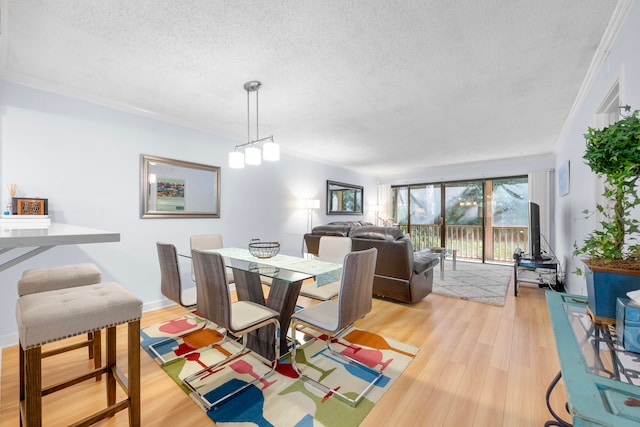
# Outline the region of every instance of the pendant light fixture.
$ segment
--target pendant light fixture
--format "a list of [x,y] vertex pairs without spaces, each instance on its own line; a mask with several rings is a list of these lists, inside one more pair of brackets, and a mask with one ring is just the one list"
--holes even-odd
[[[261,139],[259,136],[259,112],[258,91],[261,86],[261,82],[257,81],[249,81],[243,86],[247,94],[247,143],[236,145],[234,151],[229,154],[229,167],[234,168],[244,168],[245,164],[252,165],[260,165],[262,160],[269,161],[278,161],[280,157],[280,145],[274,142],[273,135]],[[250,123],[250,96],[251,92],[255,92],[256,112],[256,140],[251,140]],[[262,142],[262,150],[258,147]],[[243,152],[238,149],[245,147]]]

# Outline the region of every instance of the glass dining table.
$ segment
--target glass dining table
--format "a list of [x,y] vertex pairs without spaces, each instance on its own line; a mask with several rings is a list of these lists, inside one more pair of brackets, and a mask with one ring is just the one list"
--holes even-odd
[[[279,321],[281,326],[280,343],[281,356],[289,351],[287,332],[291,317],[296,307],[296,303],[303,280],[315,279],[318,287],[341,279],[342,265],[320,261],[316,259],[309,259],[279,254],[271,258],[256,258],[247,249],[237,248],[210,249],[222,255],[228,268],[232,269],[238,299],[250,301],[262,304],[280,313]],[[269,360],[273,360],[274,344],[274,325],[269,325],[249,333],[247,347]],[[270,278],[268,295],[265,299],[263,288],[264,278]]]

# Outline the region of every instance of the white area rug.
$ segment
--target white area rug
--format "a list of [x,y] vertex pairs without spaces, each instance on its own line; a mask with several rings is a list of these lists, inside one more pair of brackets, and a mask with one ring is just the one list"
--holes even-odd
[[496,265],[457,261],[456,270],[452,270],[452,261],[448,258],[445,262],[444,279],[440,280],[440,265],[436,266],[434,270],[433,293],[448,296],[495,305],[504,305],[506,295],[513,273],[513,266],[507,265]]

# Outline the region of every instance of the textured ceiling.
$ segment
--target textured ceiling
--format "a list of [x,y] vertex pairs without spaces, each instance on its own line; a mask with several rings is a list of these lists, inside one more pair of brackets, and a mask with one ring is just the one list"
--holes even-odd
[[410,172],[435,166],[551,153],[615,7],[615,0],[451,0],[358,0],[343,2],[320,0],[263,1],[179,0],[2,0],[0,39],[0,78],[127,110],[131,110],[206,131],[241,143],[247,141],[246,94],[242,85],[249,80],[262,80],[260,95],[260,136],[274,135],[284,151],[380,176]]

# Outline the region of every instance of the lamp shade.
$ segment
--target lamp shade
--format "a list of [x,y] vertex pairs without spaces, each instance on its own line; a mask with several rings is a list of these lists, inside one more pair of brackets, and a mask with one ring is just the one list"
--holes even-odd
[[260,165],[261,163],[261,151],[260,149],[256,147],[250,146],[245,149],[245,160],[246,164],[251,165]]
[[315,209],[319,209],[320,207],[320,200],[316,199],[298,199],[298,207],[302,209],[306,209],[308,210]]
[[280,148],[278,143],[272,142],[265,142],[263,145],[263,159],[266,161],[279,161],[280,157]]
[[244,155],[243,153],[238,151],[234,151],[234,152],[229,153],[229,167],[232,168],[244,168],[245,163],[244,159]]
[[308,199],[307,202],[307,208],[310,209],[319,209],[320,207],[320,200],[318,199]]

